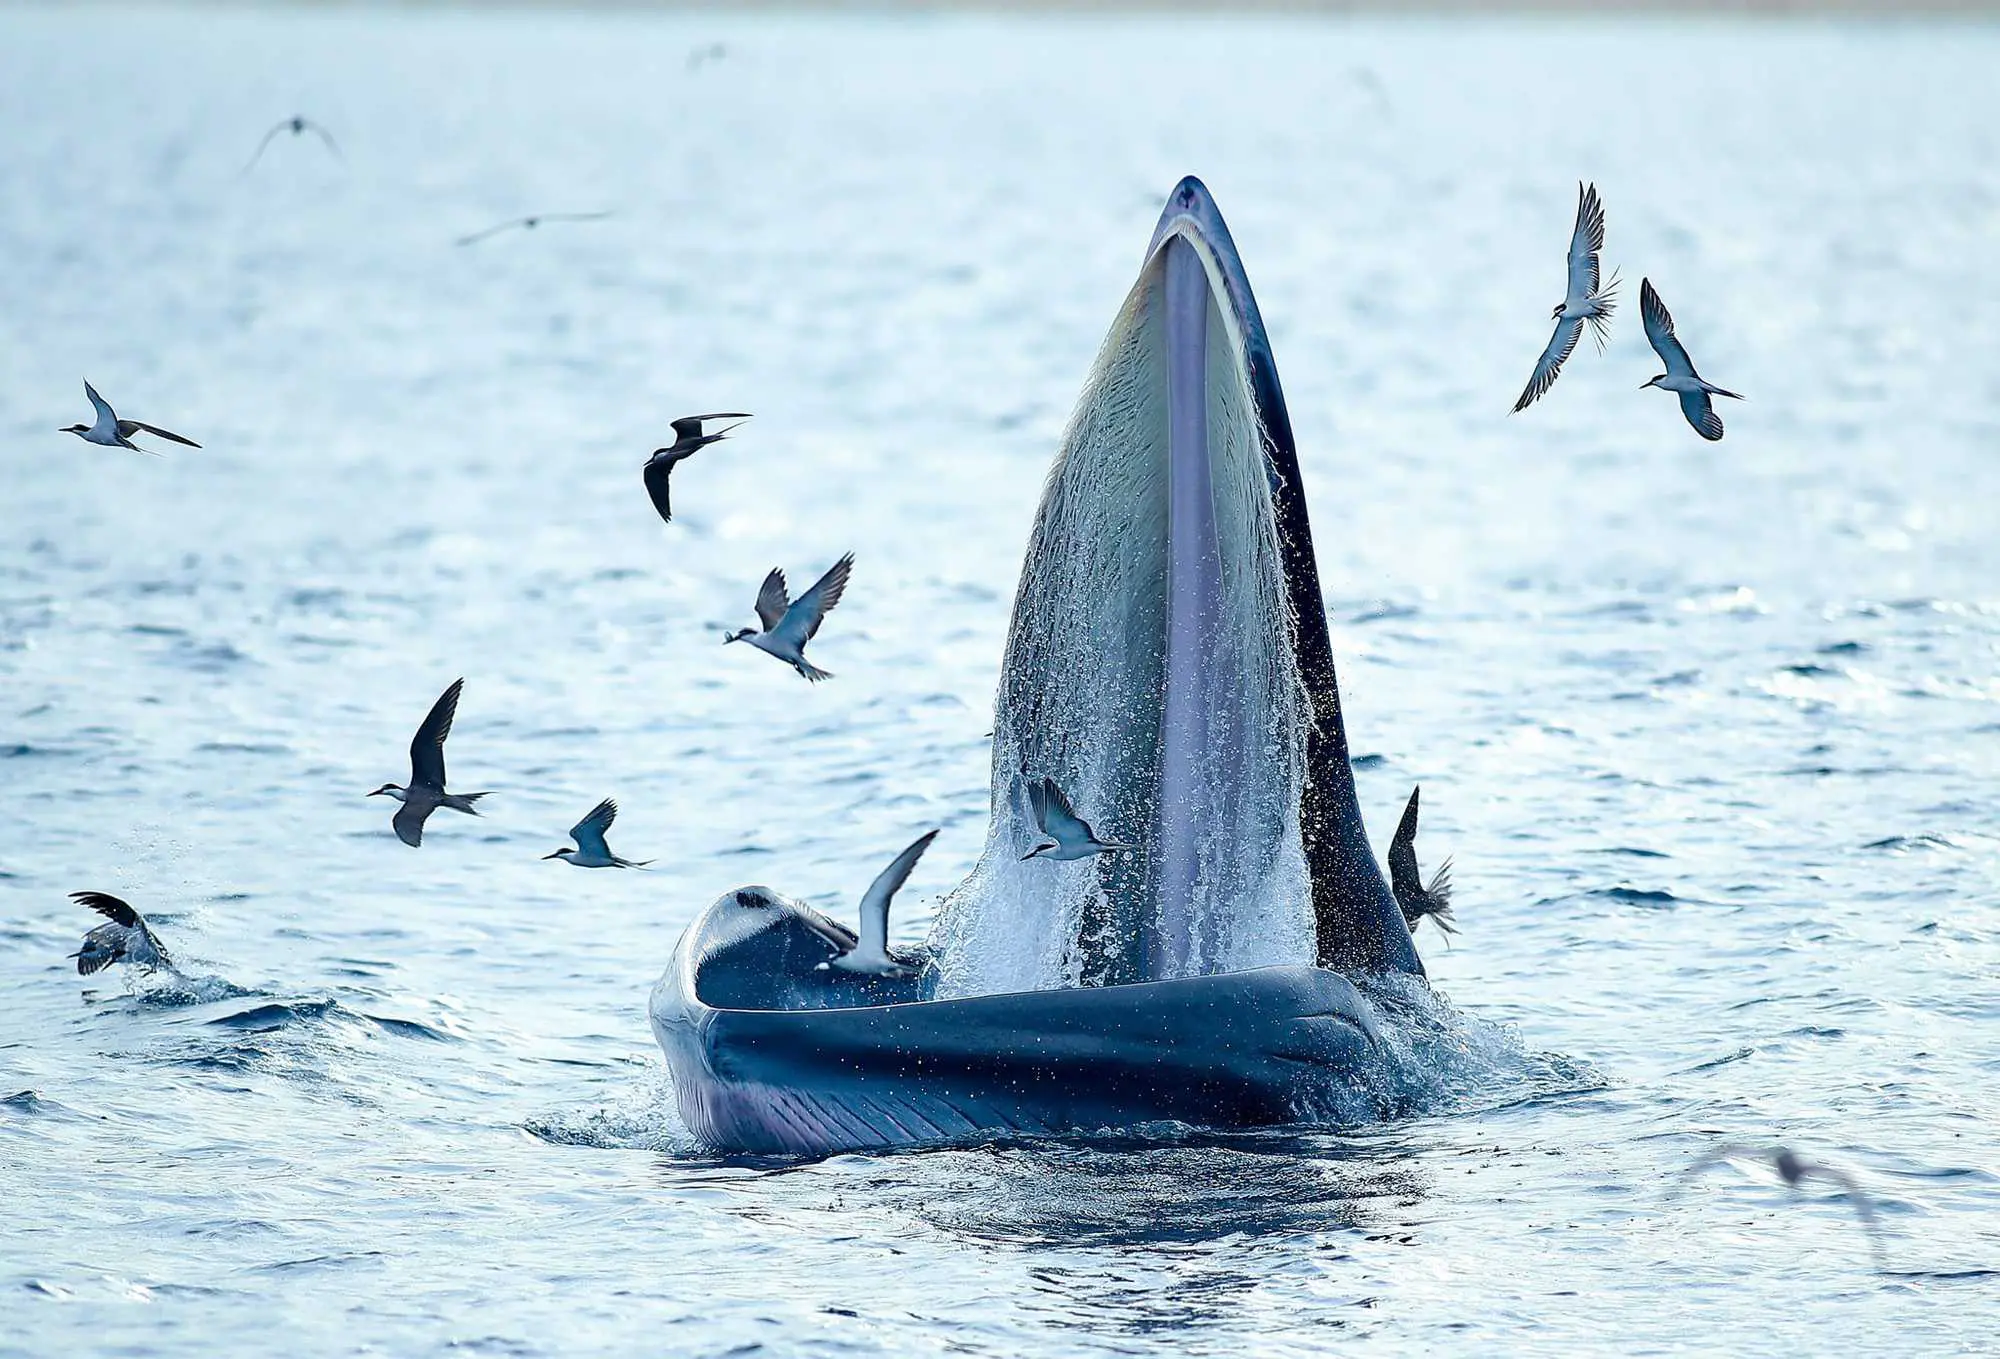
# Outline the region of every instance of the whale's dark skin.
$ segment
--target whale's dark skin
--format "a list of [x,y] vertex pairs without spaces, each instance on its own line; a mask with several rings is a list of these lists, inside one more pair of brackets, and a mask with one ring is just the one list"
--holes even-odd
[[[697,1139],[720,1151],[810,1154],[956,1140],[983,1135],[1073,1133],[1166,1119],[1226,1128],[1298,1121],[1367,1089],[1379,1039],[1371,1008],[1349,976],[1424,973],[1402,914],[1370,849],[1357,799],[1294,439],[1263,323],[1229,233],[1205,188],[1191,176],[1173,190],[1147,253],[1147,269],[1171,249],[1184,282],[1191,236],[1213,259],[1256,410],[1276,529],[1296,677],[1311,709],[1300,788],[1299,831],[1310,880],[1318,966],[1294,965],[1158,979],[1159,941],[1123,935],[1096,955],[1109,963],[1083,978],[1118,983],[934,1001],[929,969],[909,978],[857,978],[823,966],[853,939],[851,930],[758,888],[725,894],[688,928],[649,1002],[649,1019],[671,1067],[680,1112]],[[1139,896],[1140,854],[1099,858],[1107,911]],[[1020,722],[1033,732],[1052,729],[1020,675]],[[1134,769],[1151,769],[1149,750],[1135,745]],[[1027,649],[1024,675],[1035,676],[1038,653]],[[1192,446],[1213,458],[1214,446],[1197,435]],[[1133,909],[1122,921],[1158,919]]]
[[[811,1155],[1007,1135],[1042,1135],[1116,1128],[1154,1121],[1241,1128],[1301,1121],[1323,1105],[1334,1083],[1366,1062],[1378,1039],[1374,1021],[1353,984],[1337,973],[1307,966],[1275,967],[1174,981],[926,1001],[919,980],[860,979],[812,966],[837,950],[787,915],[750,940],[704,956],[702,944],[727,896],[691,928],[648,1006],[654,1032],[670,1062],[681,1116],[702,1144],[734,1153]],[[738,1008],[710,1007],[701,998],[722,991]]]

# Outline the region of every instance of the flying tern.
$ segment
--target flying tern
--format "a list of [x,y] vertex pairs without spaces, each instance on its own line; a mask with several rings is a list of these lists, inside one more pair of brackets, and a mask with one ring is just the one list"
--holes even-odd
[[1676,336],[1673,319],[1647,278],[1642,278],[1641,299],[1642,320],[1648,340],[1667,368],[1667,372],[1653,377],[1641,387],[1657,387],[1677,394],[1682,411],[1689,424],[1704,438],[1711,441],[1720,440],[1724,434],[1723,422],[1714,412],[1711,396],[1724,396],[1741,400],[1741,395],[1709,383],[1698,374],[1686,349]]
[[1548,391],[1573,351],[1587,322],[1602,350],[1615,306],[1616,277],[1600,289],[1600,253],[1603,249],[1605,222],[1603,207],[1594,185],[1579,184],[1578,208],[1568,255],[1566,296],[1551,312],[1556,324],[1550,342],[1539,359],[1532,376],[1513,409],[1517,413],[1532,404]]
[[408,787],[386,783],[368,795],[389,795],[402,804],[391,821],[398,838],[411,847],[420,847],[425,820],[440,806],[467,814],[478,815],[475,803],[489,793],[454,794],[446,791],[446,773],[443,746],[451,730],[464,680],[455,680],[439,697],[420,726],[410,746],[411,779]]
[[[747,413],[713,413],[702,415],[685,416],[670,422],[676,437],[675,443],[654,450],[644,468],[642,477],[651,500],[663,522],[671,522],[672,517],[669,496],[669,479],[673,468],[700,448],[723,439],[743,422],[752,417]],[[703,433],[703,422],[730,418],[738,422],[712,433]]]
[[615,799],[605,798],[568,832],[577,848],[563,847],[543,858],[549,859],[559,858],[574,866],[585,868],[641,868],[653,861],[630,861],[612,853],[605,837],[619,812]]
[[132,434],[142,431],[189,447],[200,448],[195,442],[165,429],[139,421],[119,418],[113,409],[86,379],[85,391],[96,412],[95,423],[91,425],[75,424],[58,431],[76,434],[88,442],[109,447],[119,447],[159,456],[153,450],[140,447],[129,439]]
[[807,591],[795,601],[789,601],[784,571],[773,568],[764,581],[754,606],[764,630],[745,628],[724,637],[724,642],[742,641],[791,664],[806,680],[816,682],[832,676],[805,660],[802,649],[816,634],[827,612],[840,602],[852,571],[853,553],[844,555]]

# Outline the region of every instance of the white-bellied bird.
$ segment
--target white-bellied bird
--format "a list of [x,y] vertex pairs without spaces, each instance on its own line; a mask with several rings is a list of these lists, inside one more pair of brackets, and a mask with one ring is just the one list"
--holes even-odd
[[653,861],[631,861],[618,856],[610,850],[605,836],[618,815],[618,806],[614,799],[606,797],[569,831],[577,848],[563,847],[543,858],[559,858],[574,866],[586,868],[641,868]]
[[58,431],[72,433],[95,445],[118,447],[159,456],[154,450],[143,448],[129,440],[131,435],[140,432],[151,434],[189,447],[200,448],[194,441],[162,428],[134,420],[119,418],[113,409],[86,379],[85,391],[95,410],[95,423],[91,425],[75,424]]
[[1700,435],[1710,441],[1720,440],[1724,434],[1723,422],[1714,412],[1711,396],[1719,395],[1742,400],[1739,394],[1709,383],[1697,373],[1686,349],[1676,336],[1673,319],[1647,278],[1642,278],[1641,299],[1642,320],[1648,340],[1667,368],[1666,372],[1651,379],[1641,387],[1657,387],[1677,394],[1685,419]]
[[1513,411],[1520,412],[1548,391],[1576,346],[1585,324],[1589,324],[1602,351],[1615,305],[1616,277],[1600,289],[1600,254],[1604,244],[1605,216],[1595,186],[1580,183],[1578,207],[1568,254],[1566,295],[1553,310],[1554,331]]
[[807,591],[795,601],[790,601],[783,569],[772,569],[761,586],[755,605],[763,630],[745,628],[724,637],[725,643],[743,641],[792,665],[806,680],[814,682],[830,678],[832,673],[819,669],[805,660],[802,649],[816,634],[826,614],[841,600],[851,572],[853,553],[845,554]]
[[907,847],[871,882],[860,904],[858,937],[854,945],[828,962],[830,968],[867,975],[890,976],[910,976],[916,969],[890,955],[887,944],[889,911],[893,898],[910,876],[916,864],[939,832],[933,829]]
[[1088,822],[1077,815],[1070,800],[1053,778],[1044,777],[1027,782],[1030,806],[1037,829],[1046,839],[1033,846],[1023,858],[1045,857],[1060,861],[1077,860],[1108,852],[1128,850],[1132,847],[1126,843],[1100,839]]

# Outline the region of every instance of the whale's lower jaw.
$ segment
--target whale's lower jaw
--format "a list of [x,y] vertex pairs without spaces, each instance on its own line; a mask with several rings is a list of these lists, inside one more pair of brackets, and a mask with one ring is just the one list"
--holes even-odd
[[1226,1128],[1269,1126],[1308,1119],[1374,1118],[1383,1112],[1364,1090],[1378,1041],[1370,1011],[1349,982],[1314,968],[1276,968],[1175,982],[837,1009],[717,1010],[703,1004],[676,980],[693,974],[670,966],[648,1006],[653,1027],[671,1067],[680,1115],[701,1145],[731,1153],[800,1155],[959,1142],[1002,1136],[1074,1134],[1159,1122]]

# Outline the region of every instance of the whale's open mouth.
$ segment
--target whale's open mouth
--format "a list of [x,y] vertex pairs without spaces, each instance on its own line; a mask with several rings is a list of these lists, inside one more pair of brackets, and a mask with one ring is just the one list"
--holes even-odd
[[[982,864],[942,910],[933,940],[943,994],[1161,980],[1288,962],[1415,968],[1415,958],[1359,825],[1289,425],[1261,319],[1230,235],[1204,186],[1190,177],[1171,194],[1140,272],[1106,338],[1066,432],[1028,544],[996,706],[992,825]],[[1038,838],[1022,786],[1042,776],[1054,778],[1101,837],[1130,843],[1132,850],[1064,864],[1020,857]],[[1329,946],[1328,933],[1355,935],[1355,957]],[[1402,948],[1384,960],[1376,933]]]

